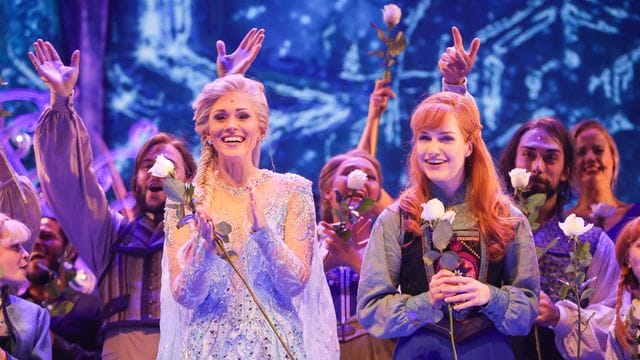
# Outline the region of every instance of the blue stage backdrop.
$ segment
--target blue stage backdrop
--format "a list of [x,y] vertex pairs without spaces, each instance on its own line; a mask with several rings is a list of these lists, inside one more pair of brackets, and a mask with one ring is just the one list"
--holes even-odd
[[[381,1],[340,0],[333,2],[317,0],[297,1],[109,0],[104,68],[83,68],[82,72],[105,72],[104,124],[93,125],[105,138],[108,146],[124,158],[117,162],[126,178],[132,165],[123,149],[157,128],[186,138],[198,155],[198,139],[194,136],[191,103],[204,84],[215,76],[215,39],[223,39],[233,49],[250,27],[266,27],[266,38],[262,51],[248,74],[265,83],[271,108],[270,132],[263,148],[262,166],[300,174],[315,181],[326,158],[354,147],[363,128],[369,96],[374,80],[383,74],[379,60],[367,54],[381,46],[369,23],[381,24]],[[473,37],[480,37],[482,45],[468,85],[482,113],[485,140],[496,157],[521,122],[543,115],[553,115],[569,126],[584,118],[596,118],[604,122],[619,144],[622,162],[617,193],[626,201],[639,201],[636,191],[640,185],[640,168],[636,164],[639,153],[640,92],[637,74],[640,55],[640,1],[464,1],[398,1],[404,12],[400,26],[406,33],[408,48],[394,68],[393,89],[400,97],[391,103],[380,127],[379,156],[385,172],[385,187],[395,196],[403,186],[404,165],[410,138],[408,120],[413,107],[424,95],[440,90],[440,77],[437,67],[438,56],[452,43],[450,26],[459,26],[467,47]],[[69,30],[60,14],[77,1],[30,0],[1,2],[0,72],[9,85],[0,91],[15,87],[43,89],[25,54],[36,37],[51,39],[61,49],[66,62],[72,50],[65,42]],[[35,110],[10,102],[4,105],[17,113],[5,120],[8,125],[18,112]],[[93,89],[83,87],[79,92],[91,96]]]

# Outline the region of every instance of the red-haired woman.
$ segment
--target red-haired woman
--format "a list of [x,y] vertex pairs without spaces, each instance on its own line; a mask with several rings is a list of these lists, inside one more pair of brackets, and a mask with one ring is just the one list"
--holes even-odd
[[[358,294],[358,317],[361,323],[372,335],[383,338],[399,338],[393,358],[421,357],[434,358],[452,358],[447,304],[452,304],[457,352],[464,358],[513,358],[507,335],[527,335],[537,315],[539,286],[538,266],[530,228],[527,221],[504,194],[490,155],[482,138],[479,112],[474,102],[467,97],[452,93],[438,93],[422,101],[411,116],[412,148],[408,163],[409,184],[398,201],[383,212],[376,220],[363,263]],[[440,268],[438,260],[430,265],[423,261],[423,256],[432,244],[423,237],[422,204],[435,197],[441,200],[446,208],[457,212],[452,224],[454,233],[446,249],[456,252],[461,260],[455,272]]]
[[640,216],[628,222],[621,231],[616,241],[615,252],[621,275],[618,285],[618,292],[615,310],[616,314],[614,324],[608,340],[606,355],[607,359],[629,359],[632,353],[638,354],[638,328],[640,320],[640,302],[631,307],[633,299],[640,299],[640,249]]

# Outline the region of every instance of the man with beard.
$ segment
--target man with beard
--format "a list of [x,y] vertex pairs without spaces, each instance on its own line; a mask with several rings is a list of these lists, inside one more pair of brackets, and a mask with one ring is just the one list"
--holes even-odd
[[[515,133],[503,151],[499,163],[504,180],[512,193],[508,172],[514,168],[522,168],[532,173],[525,197],[538,193],[546,194],[546,201],[539,207],[537,222],[540,226],[533,236],[537,247],[544,248],[558,237],[557,243],[539,259],[541,286],[539,313],[535,323],[539,333],[541,358],[546,359],[577,358],[577,305],[570,295],[565,301],[560,299],[561,282],[574,280],[564,271],[571,262],[569,253],[573,250],[572,244],[559,228],[558,223],[564,220],[563,207],[571,196],[570,181],[572,177],[574,153],[573,140],[563,124],[552,118],[544,117],[524,123]],[[580,241],[589,241],[593,261],[586,273],[586,279],[596,278],[588,287],[596,290],[588,300],[583,302],[582,319],[590,318],[581,337],[581,357],[591,359],[604,358],[608,327],[614,315],[616,284],[619,277],[619,271],[615,261],[613,242],[600,228],[595,227],[580,237]],[[529,337],[512,339],[515,358],[520,359],[537,359],[535,338],[533,329]]]
[[[51,315],[50,328],[53,338],[52,359],[100,359],[101,345],[98,340],[98,332],[100,328],[100,300],[96,293],[85,294],[74,289],[68,285],[69,279],[65,279],[63,274],[64,270],[60,263],[63,258],[73,265],[77,257],[77,253],[55,219],[50,217],[43,217],[41,221],[39,235],[34,244],[29,260],[27,271],[28,287],[21,297],[34,302],[49,310]],[[56,283],[58,284],[55,292],[50,289]],[[72,304],[71,309],[64,307],[68,304]],[[54,272],[60,276],[56,279]]]
[[[162,188],[164,179],[154,177],[147,172],[161,153],[175,165],[175,178],[186,181],[195,174],[196,164],[184,143],[170,135],[162,133],[154,136],[144,144],[136,157],[132,182],[132,192],[137,202],[134,219],[128,219],[118,212],[109,209],[106,197],[92,169],[92,156],[88,133],[73,105],[73,90],[79,73],[80,55],[78,49],[72,54],[70,66],[64,65],[52,44],[39,40],[33,44],[35,52],[28,55],[39,75],[51,91],[51,105],[43,113],[38,121],[35,134],[36,162],[41,183],[46,198],[64,231],[93,272],[99,277],[98,285],[103,305],[101,335],[105,336],[102,355],[104,359],[156,359],[159,340],[161,265],[164,240],[164,207],[166,196]],[[227,55],[223,41],[217,43],[218,54],[217,67],[219,76],[245,72],[256,57],[264,38],[264,30],[251,29],[234,53]]]

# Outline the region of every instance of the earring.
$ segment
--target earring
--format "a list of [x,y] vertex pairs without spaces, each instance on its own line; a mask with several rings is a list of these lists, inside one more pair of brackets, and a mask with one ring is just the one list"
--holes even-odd
[[206,141],[206,142],[208,145],[212,145],[213,143],[211,139],[209,137]]

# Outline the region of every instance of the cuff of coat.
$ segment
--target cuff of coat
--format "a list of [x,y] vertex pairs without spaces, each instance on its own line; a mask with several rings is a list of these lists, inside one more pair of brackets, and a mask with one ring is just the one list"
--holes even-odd
[[495,323],[499,323],[504,317],[509,303],[509,297],[507,292],[500,289],[492,285],[488,285],[491,291],[491,297],[489,302],[479,311],[486,316]]
[[262,228],[250,234],[250,238],[258,244],[263,251],[269,250],[274,244],[274,240],[275,236],[274,232],[268,224]]
[[69,113],[73,107],[73,99],[74,93],[72,92],[69,96],[59,95],[51,91],[50,96],[50,108],[55,111],[60,112],[64,112]]
[[459,85],[447,83],[443,77],[442,79],[442,90],[444,91],[456,93],[461,95],[465,95],[467,92],[467,80],[468,79],[464,78],[463,83]]
[[429,294],[426,292],[421,294],[411,297],[405,302],[405,313],[407,318],[416,329],[427,323],[435,323],[439,321],[443,318],[443,312],[439,309],[434,308],[429,301]]
[[569,320],[570,314],[570,310],[562,303],[568,302],[567,300],[563,300],[556,303],[556,307],[558,308],[559,312],[559,318],[558,323],[554,326],[550,327],[557,334],[565,334],[570,333],[573,321]]

